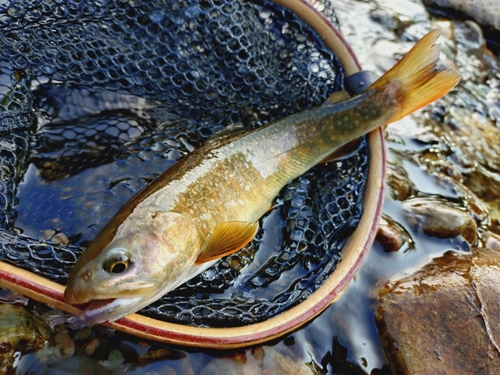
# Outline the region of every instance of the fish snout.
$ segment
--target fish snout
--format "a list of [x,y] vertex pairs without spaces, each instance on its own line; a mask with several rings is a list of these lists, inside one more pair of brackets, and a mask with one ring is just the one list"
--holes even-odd
[[79,293],[76,293],[74,289],[67,286],[64,292],[64,299],[68,304],[72,305],[79,304],[83,303],[82,299]]
[[72,305],[86,303],[92,299],[90,295],[91,286],[88,284],[91,279],[91,272],[87,271],[82,276],[74,278],[70,277],[64,292],[64,298],[66,302]]
[[68,288],[67,286],[64,292],[64,299],[67,303],[72,305],[77,304],[78,304],[78,299],[73,291]]

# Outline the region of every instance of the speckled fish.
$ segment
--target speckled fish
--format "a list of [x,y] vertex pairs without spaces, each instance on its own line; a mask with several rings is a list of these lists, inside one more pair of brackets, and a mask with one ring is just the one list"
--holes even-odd
[[72,269],[65,292],[65,300],[71,304],[90,303],[77,319],[81,324],[90,325],[114,320],[139,310],[206,269],[223,256],[233,253],[247,244],[255,235],[260,217],[267,212],[283,186],[325,159],[340,147],[366,133],[399,119],[441,97],[456,85],[459,80],[458,74],[448,69],[437,69],[436,64],[439,57],[439,47],[435,44],[440,32],[434,30],[420,40],[404,58],[360,95],[350,98],[346,94],[339,103],[339,93],[319,107],[286,118],[252,131],[225,132],[215,136],[161,175],[126,204],[91,243]]

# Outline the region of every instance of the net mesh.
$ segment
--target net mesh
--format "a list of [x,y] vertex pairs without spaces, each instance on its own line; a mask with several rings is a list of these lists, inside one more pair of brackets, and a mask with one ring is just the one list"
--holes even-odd
[[[63,284],[77,257],[116,211],[140,189],[200,143],[229,124],[237,123],[252,128],[322,103],[330,93],[342,88],[342,72],[338,62],[311,29],[292,14],[269,1],[134,1],[25,0],[1,2],[0,8],[0,259]],[[359,221],[362,211],[362,196],[368,172],[368,146],[363,140],[356,153],[338,161],[319,166],[292,182],[282,190],[273,209],[262,219],[259,232],[250,244],[140,312],[159,319],[201,326],[236,326],[264,320],[300,302],[319,287],[339,262],[341,248]],[[331,5],[327,4],[323,13],[337,23]]]

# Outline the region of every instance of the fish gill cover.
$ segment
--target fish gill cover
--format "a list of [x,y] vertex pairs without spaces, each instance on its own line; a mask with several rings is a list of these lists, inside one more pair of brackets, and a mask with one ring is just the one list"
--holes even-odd
[[[333,92],[342,88],[342,72],[338,62],[309,27],[289,12],[269,1],[144,1],[14,0],[0,2],[0,259],[63,284],[76,259],[101,228],[133,194],[197,145],[227,125],[241,123],[250,128],[320,104]],[[362,213],[362,197],[368,173],[368,145],[363,140],[356,153],[336,162],[318,166],[284,188],[271,211],[261,221],[261,229],[250,244],[140,312],[162,320],[201,326],[236,326],[264,320],[302,301],[319,287],[339,262],[341,248],[358,223]],[[336,24],[334,10],[328,5],[323,13]]]

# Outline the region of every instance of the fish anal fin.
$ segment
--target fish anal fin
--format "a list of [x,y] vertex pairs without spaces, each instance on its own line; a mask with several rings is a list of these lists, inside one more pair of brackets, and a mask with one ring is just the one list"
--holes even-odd
[[340,147],[327,156],[317,164],[321,164],[329,162],[339,158],[344,157],[350,154],[358,149],[360,141],[359,139],[354,139],[356,140],[351,141]]
[[340,90],[342,91],[337,91],[332,93],[327,99],[324,103],[323,105],[333,104],[345,101],[349,99],[350,97],[349,93],[346,91]]
[[209,238],[203,251],[196,261],[197,264],[201,264],[210,261],[229,255],[239,250],[252,240],[258,229],[258,222],[252,223],[236,221],[231,222],[225,222],[217,224]]

